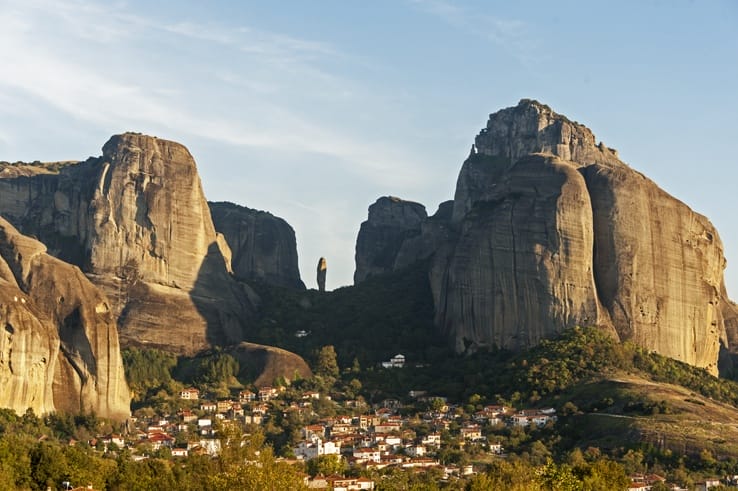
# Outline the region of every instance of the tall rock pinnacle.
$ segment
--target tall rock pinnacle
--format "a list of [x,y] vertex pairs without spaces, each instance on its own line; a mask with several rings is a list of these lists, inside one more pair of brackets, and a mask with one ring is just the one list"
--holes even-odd
[[318,288],[320,292],[325,292],[327,271],[327,262],[325,258],[321,257],[318,262],[317,269],[317,280]]

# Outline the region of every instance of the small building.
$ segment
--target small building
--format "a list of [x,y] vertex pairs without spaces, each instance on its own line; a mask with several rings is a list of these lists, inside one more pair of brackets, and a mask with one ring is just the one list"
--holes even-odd
[[388,362],[382,362],[382,368],[403,368],[405,364],[405,356],[401,354],[397,354],[391,358]]
[[199,390],[195,388],[188,388],[181,391],[180,392],[180,399],[185,400],[195,400],[199,399]]
[[257,394],[249,390],[243,390],[239,392],[239,402],[243,404],[246,403],[255,401],[257,397]]
[[200,410],[204,412],[216,412],[217,408],[217,404],[216,404],[212,402],[205,401],[200,404]]

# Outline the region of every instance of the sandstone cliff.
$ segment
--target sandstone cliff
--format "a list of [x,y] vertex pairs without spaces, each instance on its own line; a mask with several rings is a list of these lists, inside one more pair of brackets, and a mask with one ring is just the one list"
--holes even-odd
[[304,289],[305,285],[300,278],[296,242],[294,230],[286,221],[267,212],[256,210],[226,202],[209,202],[209,207],[216,231],[223,234],[232,252],[231,264],[234,275],[238,278],[245,281],[256,279],[279,286]]
[[[728,344],[724,318],[734,323],[733,312],[725,293],[722,276],[725,262],[719,236],[711,223],[618,159],[617,152],[597,142],[591,130],[560,115],[536,101],[522,100],[517,106],[492,114],[460,170],[450,220],[442,225],[444,233],[424,236],[432,252],[406,254],[402,263],[433,255],[429,273],[434,295],[437,325],[449,336],[458,351],[492,345],[516,350],[528,347],[574,324],[600,325],[617,335],[660,353],[716,372],[719,343]],[[401,251],[417,251],[417,238],[392,238],[374,245],[374,250],[399,251],[384,260],[388,270],[397,269]],[[357,266],[373,258],[357,251]]]
[[102,416],[121,420],[128,415],[130,398],[124,375],[115,321],[109,306],[109,300],[92,285],[79,269],[46,254],[46,247],[36,240],[23,236],[5,220],[0,217],[0,324],[4,325],[0,337],[0,403],[21,413],[30,407],[39,414],[53,411],[92,412]]
[[362,223],[357,239],[355,256],[356,266],[353,282],[358,283],[370,276],[392,271],[400,248],[406,239],[420,235],[422,223],[428,218],[425,207],[417,203],[402,200],[395,197],[382,197],[369,207],[369,215],[368,220]]
[[194,161],[188,150],[178,143],[138,134],[127,133],[113,137],[103,146],[103,156],[79,163],[60,166],[57,173],[26,172],[0,176],[0,212],[25,232],[39,238],[55,256],[81,267],[94,283],[102,288],[112,300],[111,308],[118,320],[122,343],[154,346],[189,354],[213,344],[235,343],[244,339],[244,327],[253,310],[254,297],[248,289],[235,281],[230,274],[230,254],[225,241],[216,234]]

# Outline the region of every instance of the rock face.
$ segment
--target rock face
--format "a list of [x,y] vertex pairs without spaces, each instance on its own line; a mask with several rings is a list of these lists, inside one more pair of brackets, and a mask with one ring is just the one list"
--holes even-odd
[[57,174],[25,172],[0,178],[0,212],[24,231],[37,237],[59,258],[80,266],[111,298],[113,312],[117,316],[122,343],[155,346],[188,354],[211,345],[234,343],[244,339],[244,326],[253,310],[254,297],[230,276],[230,252],[224,239],[216,234],[194,161],[188,150],[178,143],[138,134],[127,133],[113,137],[103,146],[103,156],[73,165],[62,166]]
[[353,282],[358,283],[370,276],[392,271],[400,248],[406,239],[420,235],[422,223],[427,219],[427,214],[424,206],[417,203],[402,200],[395,197],[382,197],[369,207],[369,217],[361,226],[356,245],[356,268]]
[[29,407],[38,413],[64,411],[73,413],[94,412],[98,415],[120,420],[128,416],[130,398],[124,375],[115,321],[107,298],[75,267],[46,254],[46,247],[36,240],[23,236],[5,220],[0,217],[0,324],[4,328],[0,332],[0,404],[22,413]]
[[304,290],[305,286],[300,277],[295,235],[294,230],[286,221],[267,212],[256,210],[226,202],[209,202],[209,206],[215,230],[224,236],[232,252],[231,264],[234,275],[238,278],[245,281],[257,279],[274,285]]
[[[522,100],[517,106],[492,114],[461,169],[449,220],[436,225],[436,235],[422,234],[432,251],[418,252],[417,237],[379,239],[372,250],[399,251],[384,261],[387,270],[397,269],[410,261],[432,256],[429,273],[434,295],[437,325],[449,336],[458,351],[492,345],[512,349],[524,349],[573,325],[597,325],[609,330],[621,340],[631,340],[647,348],[716,373],[719,342],[728,345],[724,317],[734,324],[734,308],[728,302],[723,283],[724,258],[721,240],[711,223],[618,159],[617,152],[596,141],[589,129],[560,115],[536,101]],[[357,270],[373,257],[357,248]],[[432,220],[421,222],[421,230]]]

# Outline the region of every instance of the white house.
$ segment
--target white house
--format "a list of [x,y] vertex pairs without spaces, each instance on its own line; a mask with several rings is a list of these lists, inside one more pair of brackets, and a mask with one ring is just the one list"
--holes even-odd
[[403,368],[405,364],[405,356],[401,354],[397,354],[387,362],[382,362],[382,367],[387,368]]
[[308,440],[304,440],[298,443],[298,446],[294,448],[295,456],[300,459],[310,460],[322,455],[340,455],[340,443],[332,441],[324,441],[318,437],[313,437]]

